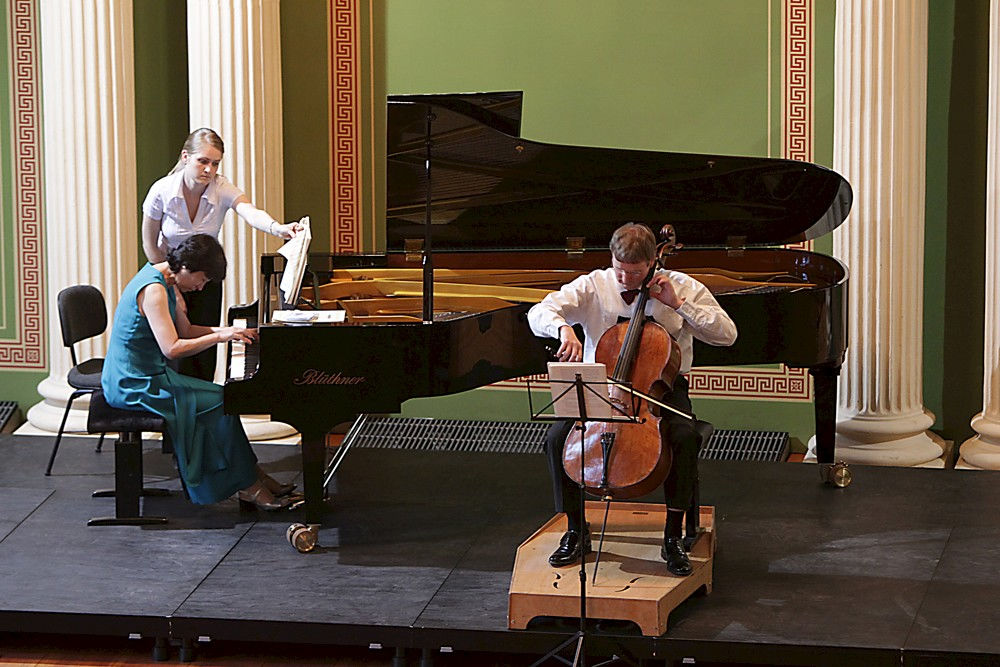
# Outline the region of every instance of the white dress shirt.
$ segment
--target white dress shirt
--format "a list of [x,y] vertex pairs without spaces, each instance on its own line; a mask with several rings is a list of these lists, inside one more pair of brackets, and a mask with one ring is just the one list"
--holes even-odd
[[[594,362],[597,342],[603,334],[618,322],[620,317],[631,318],[632,306],[625,303],[613,267],[586,274],[563,286],[559,291],[551,293],[529,310],[528,319],[531,329],[537,335],[559,339],[559,330],[562,326],[580,324],[585,334],[583,361]],[[657,272],[669,276],[677,296],[685,300],[676,311],[650,295],[645,312],[668,332],[679,344],[682,354],[680,372],[687,373],[693,365],[692,339],[697,338],[705,343],[721,346],[731,345],[737,338],[737,330],[735,324],[704,284],[681,272],[661,269]]]

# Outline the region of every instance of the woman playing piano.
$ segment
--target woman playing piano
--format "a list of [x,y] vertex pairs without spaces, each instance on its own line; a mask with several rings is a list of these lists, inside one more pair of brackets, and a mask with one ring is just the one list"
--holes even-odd
[[[630,304],[655,262],[656,240],[651,230],[644,225],[628,223],[616,230],[610,243],[613,267],[585,274],[545,298],[529,310],[528,319],[534,334],[560,339],[557,356],[560,361],[594,362],[596,345],[604,332],[631,314]],[[662,398],[664,402],[687,413],[691,412],[686,375],[692,365],[692,337],[713,345],[731,345],[737,337],[736,326],[705,286],[687,274],[660,269],[652,275],[646,314],[666,329],[681,347],[681,366],[671,392]],[[668,440],[673,452],[673,464],[663,486],[668,511],[661,554],[670,572],[684,577],[692,571],[681,537],[682,519],[692,500],[694,475],[697,463],[698,436],[688,419],[668,413],[660,422],[660,437]],[[580,512],[580,490],[563,472],[562,457],[564,443],[573,424],[571,420],[555,421],[547,433],[546,442],[557,510],[567,513],[568,529],[549,561],[555,567],[575,563],[590,550],[590,537]],[[573,330],[575,323],[582,326],[587,344],[580,342]]]
[[145,265],[127,285],[115,312],[102,378],[102,388],[109,406],[125,409],[144,409],[164,417],[181,474],[193,503],[204,504],[215,503],[238,492],[240,499],[268,511],[288,507],[293,486],[282,485],[261,471],[238,416],[225,415],[223,411],[222,387],[211,382],[182,375],[168,366],[168,360],[189,356],[228,341],[251,342],[257,330],[234,327],[209,327],[189,322],[181,295],[201,290],[210,281],[220,281],[225,277],[226,259],[222,248],[213,237],[197,233],[167,252],[165,261]]
[[[142,207],[143,213],[142,236],[143,248],[149,261],[154,264],[164,261],[167,252],[194,234],[207,234],[217,239],[226,213],[231,209],[253,228],[285,239],[291,239],[302,227],[298,222],[281,224],[264,211],[255,207],[242,191],[217,172],[224,153],[223,140],[212,129],[200,128],[189,135],[183,145],[178,161],[170,172],[151,186]],[[190,322],[211,326],[219,325],[222,303],[221,283],[213,280],[201,291],[185,293]],[[182,373],[208,380],[213,380],[215,368],[215,346],[199,354],[185,359],[179,369]]]

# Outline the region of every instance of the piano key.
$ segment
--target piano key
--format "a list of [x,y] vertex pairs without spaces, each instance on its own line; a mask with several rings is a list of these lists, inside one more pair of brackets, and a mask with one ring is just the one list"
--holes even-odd
[[[231,341],[230,360],[229,372],[228,377],[232,379],[242,379],[246,373],[246,345],[238,341]],[[247,319],[239,318],[233,320],[232,326],[237,327],[247,327]]]

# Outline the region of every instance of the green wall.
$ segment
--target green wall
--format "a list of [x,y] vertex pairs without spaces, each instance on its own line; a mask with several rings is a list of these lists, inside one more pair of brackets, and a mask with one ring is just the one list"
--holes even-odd
[[[947,205],[948,115],[950,94],[928,94],[927,115],[927,152],[924,277],[925,282],[923,380],[925,405],[936,415],[935,429],[939,429],[942,424],[941,406],[944,394],[944,341],[943,337],[945,296],[942,287],[946,282],[945,261],[947,221]],[[950,1],[930,3],[928,29],[928,91],[949,91],[951,84],[952,52],[954,44],[954,3]]]
[[[136,155],[137,202],[136,223],[141,232],[141,205],[150,186],[172,168],[176,161],[182,145],[190,132],[189,117],[186,5],[175,0],[143,0],[133,4],[135,73]],[[140,235],[138,251],[140,265],[146,262]]]
[[[939,219],[928,221],[928,239],[926,264],[931,265],[931,273],[925,276],[925,289],[928,295],[925,305],[925,322],[938,325],[925,342],[934,345],[933,354],[925,348],[940,368],[941,380],[935,385],[941,393],[937,406],[928,399],[924,402],[937,416],[936,430],[959,445],[973,434],[969,419],[982,410],[985,282],[985,223],[989,16],[989,0],[963,0],[952,3],[954,10],[950,79],[934,92],[947,102],[947,123],[933,129],[947,135],[947,144],[935,147],[946,156],[944,162],[934,166],[937,207],[944,207],[944,219],[940,221],[940,208],[934,210]],[[946,48],[936,53],[944,61],[948,56]],[[945,175],[943,198],[940,177],[943,170]],[[944,13],[946,9],[933,4],[935,12]]]
[[769,23],[766,2],[738,0],[704,2],[556,0],[540,3],[500,0],[487,3],[452,0],[389,0],[387,16],[387,86],[390,94],[498,90],[524,90],[522,136],[552,143],[713,153],[767,155],[767,35]]
[[286,219],[293,220],[309,214],[313,236],[311,247],[317,249],[330,248],[329,228],[330,214],[330,139],[328,89],[329,80],[326,0],[296,0],[281,3],[282,97],[284,153],[284,210]]

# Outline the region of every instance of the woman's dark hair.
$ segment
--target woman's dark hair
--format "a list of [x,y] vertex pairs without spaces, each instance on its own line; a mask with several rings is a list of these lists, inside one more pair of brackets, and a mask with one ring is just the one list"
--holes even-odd
[[175,248],[171,249],[167,252],[167,264],[175,274],[183,268],[187,268],[189,272],[204,271],[208,280],[219,281],[225,279],[227,263],[223,248],[214,237],[204,234],[197,234],[188,238]]

